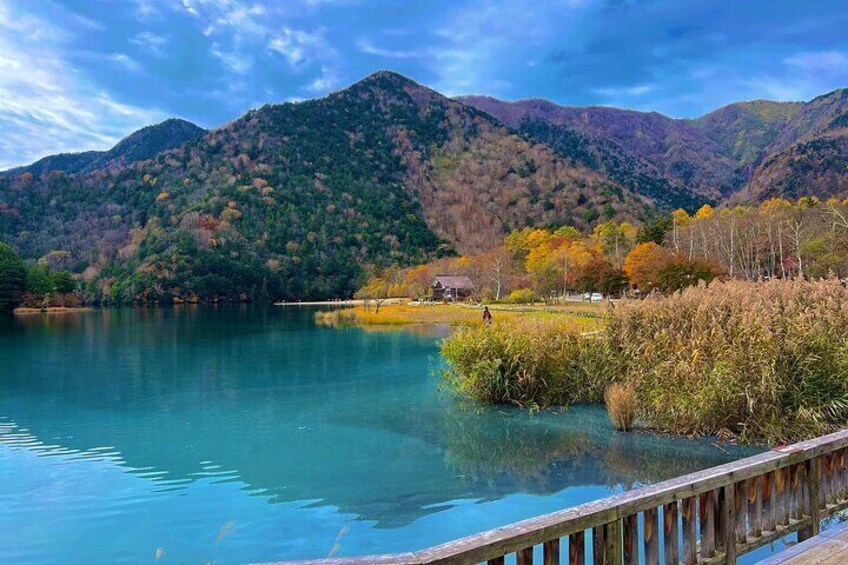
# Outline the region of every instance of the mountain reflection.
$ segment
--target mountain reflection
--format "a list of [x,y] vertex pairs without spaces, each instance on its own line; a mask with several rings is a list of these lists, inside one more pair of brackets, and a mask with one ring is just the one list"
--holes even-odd
[[433,336],[315,328],[307,309],[195,308],[108,310],[68,316],[20,318],[0,329],[0,379],[6,392],[0,399],[0,445],[63,457],[76,452],[110,458],[129,471],[168,488],[186,488],[201,480],[240,481],[247,493],[276,503],[302,501],[311,507],[328,505],[384,528],[398,528],[464,500],[492,500],[519,492],[543,495],[585,485],[605,486],[610,492],[676,476],[744,456],[752,451],[738,448],[717,449],[708,442],[676,439],[643,433],[614,433],[600,407],[575,407],[563,413],[533,413],[511,408],[478,408],[440,391],[432,370],[439,362]]

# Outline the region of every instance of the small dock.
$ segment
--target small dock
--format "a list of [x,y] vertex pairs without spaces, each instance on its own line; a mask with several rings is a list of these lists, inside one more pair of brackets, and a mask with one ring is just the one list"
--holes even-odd
[[848,521],[829,529],[774,556],[762,561],[757,565],[807,565],[811,564],[832,565],[842,565],[848,563]]

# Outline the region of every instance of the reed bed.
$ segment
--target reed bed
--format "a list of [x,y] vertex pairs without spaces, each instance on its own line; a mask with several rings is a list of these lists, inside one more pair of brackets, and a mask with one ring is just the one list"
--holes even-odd
[[522,319],[481,326],[460,328],[442,342],[441,351],[451,367],[443,374],[452,388],[475,399],[489,403],[508,403],[534,408],[583,402],[596,403],[602,400],[605,386],[601,383],[613,378],[611,367],[605,365],[604,342],[596,339],[593,348],[587,345],[593,341],[579,334],[572,325],[543,320]]
[[603,328],[591,335],[576,333],[573,329],[526,320],[519,323],[503,322],[488,328],[468,328],[445,339],[441,348],[450,365],[445,377],[456,390],[482,401],[541,406],[603,401],[603,392],[613,383],[626,383],[634,389],[639,401],[636,413],[645,424],[660,431],[678,434],[732,434],[744,441],[782,442],[817,436],[848,425],[848,291],[836,280],[815,281],[721,282],[693,287],[674,294],[618,303]]

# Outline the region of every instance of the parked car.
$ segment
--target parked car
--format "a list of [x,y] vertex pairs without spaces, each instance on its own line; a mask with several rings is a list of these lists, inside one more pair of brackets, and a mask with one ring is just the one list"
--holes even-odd
[[595,292],[596,293],[592,293],[590,299],[592,303],[599,303],[603,300],[603,296],[601,293]]
[[585,294],[584,292],[583,299],[585,301],[590,301],[591,299],[592,294],[588,292],[586,292]]

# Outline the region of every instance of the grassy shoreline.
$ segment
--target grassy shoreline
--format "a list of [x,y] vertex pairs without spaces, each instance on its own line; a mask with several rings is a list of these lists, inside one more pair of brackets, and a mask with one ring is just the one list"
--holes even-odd
[[485,403],[509,403],[533,408],[584,403],[603,403],[606,389],[617,382],[635,389],[638,417],[646,427],[668,434],[736,436],[745,442],[779,442],[806,439],[848,426],[848,290],[836,281],[775,281],[763,283],[730,282],[688,289],[668,297],[655,296],[641,301],[624,301],[616,305],[605,324],[595,334],[578,333],[569,327],[538,323],[532,319],[505,321],[490,328],[462,327],[442,342],[442,353],[450,365],[444,376],[454,391]]
[[13,310],[14,315],[52,314],[78,313],[94,311],[92,307],[84,306],[86,307],[46,307],[42,308],[28,307],[18,307]]
[[[316,323],[330,327],[347,326],[380,326],[435,325],[468,326],[482,325],[482,307],[465,303],[449,304],[416,304],[407,302],[399,304],[383,304],[378,313],[373,304],[368,307],[361,305],[351,308],[317,312],[315,316]],[[524,319],[561,324],[567,324],[575,330],[584,331],[595,331],[603,326],[606,315],[607,307],[603,305],[577,302],[572,304],[558,305],[488,305],[496,323]]]

